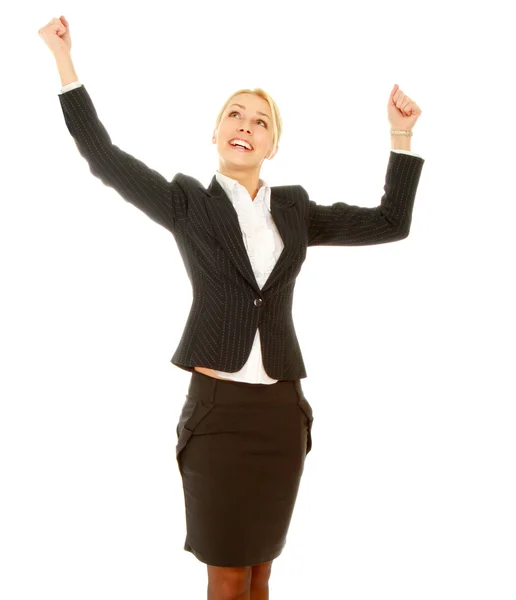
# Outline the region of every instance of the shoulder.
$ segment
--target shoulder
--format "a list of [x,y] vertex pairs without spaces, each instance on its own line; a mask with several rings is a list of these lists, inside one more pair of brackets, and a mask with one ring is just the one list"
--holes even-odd
[[199,188],[206,189],[204,185],[199,181],[193,177],[179,172],[173,177],[172,181],[183,187]]
[[281,186],[271,186],[271,193],[275,198],[283,200],[283,202],[289,205],[301,205],[308,204],[308,194],[304,188],[300,185],[285,185]]

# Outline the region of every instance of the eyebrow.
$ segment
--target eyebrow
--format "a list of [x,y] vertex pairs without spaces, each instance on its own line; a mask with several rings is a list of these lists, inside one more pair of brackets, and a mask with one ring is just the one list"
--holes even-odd
[[[264,116],[270,120],[270,117],[266,114],[259,111],[257,111],[257,114]],[[237,106],[245,110],[245,106],[244,106],[240,104],[235,103],[230,106]]]

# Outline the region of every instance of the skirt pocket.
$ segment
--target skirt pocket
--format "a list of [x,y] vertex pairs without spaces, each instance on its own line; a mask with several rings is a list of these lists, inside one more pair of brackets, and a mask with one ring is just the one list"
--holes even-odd
[[298,397],[298,405],[306,417],[307,419],[307,442],[306,455],[309,453],[312,447],[312,436],[311,436],[313,420],[313,411],[311,406],[308,401],[304,395],[301,385],[300,381],[296,379],[295,385]]
[[186,445],[198,426],[214,408],[213,395],[213,391],[207,396],[195,394],[194,395],[188,394],[184,403],[178,424],[176,428],[176,432],[178,439],[176,446],[176,461],[180,453]]

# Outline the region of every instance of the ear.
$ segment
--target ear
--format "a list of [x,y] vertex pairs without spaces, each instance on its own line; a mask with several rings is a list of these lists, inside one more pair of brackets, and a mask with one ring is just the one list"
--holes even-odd
[[213,131],[212,142],[214,144],[216,144],[217,140],[216,139],[216,130]]

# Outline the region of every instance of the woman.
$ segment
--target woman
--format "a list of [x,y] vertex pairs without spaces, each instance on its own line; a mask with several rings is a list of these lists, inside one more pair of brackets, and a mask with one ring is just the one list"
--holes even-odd
[[299,381],[307,375],[291,316],[294,286],[309,245],[371,245],[401,240],[409,234],[413,204],[424,160],[410,151],[410,132],[422,110],[395,85],[390,95],[388,109],[393,148],[388,165],[384,197],[377,208],[364,208],[337,202],[330,206],[315,204],[301,185],[269,187],[260,177],[262,162],[276,155],[283,125],[277,105],[263,89],[237,91],[228,98],[217,117],[212,142],[218,146],[219,168],[207,189],[195,178],[179,173],[170,181],[112,143],[84,86],[79,82],[70,57],[71,41],[68,21],[61,16],[38,31],[55,56],[63,87],[59,97],[67,127],[94,175],[174,235],[193,287],[192,305],[183,335],[170,362],[192,374],[185,402],[178,422],[176,456],[184,488],[187,530],[184,547],[208,567],[208,598],[268,598],[268,583],[272,562],[284,548],[306,457],[311,448],[312,410]]

